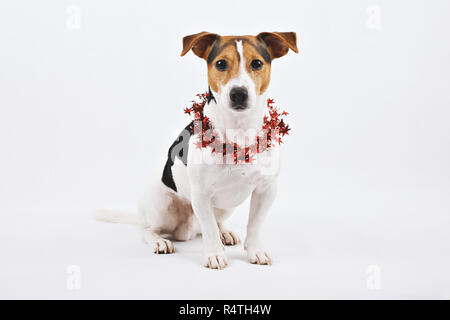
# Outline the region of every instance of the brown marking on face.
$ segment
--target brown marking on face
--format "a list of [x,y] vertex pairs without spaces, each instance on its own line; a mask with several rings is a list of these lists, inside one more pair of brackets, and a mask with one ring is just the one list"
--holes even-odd
[[[207,59],[208,65],[208,81],[209,85],[213,91],[218,92],[231,79],[237,77],[239,73],[241,60],[236,44],[237,41],[242,41],[243,53],[245,64],[245,69],[255,84],[256,92],[260,96],[268,87],[270,80],[270,57],[264,43],[254,36],[225,36],[217,40],[208,53],[209,58]],[[260,70],[253,70],[250,63],[254,60],[259,60],[264,64]],[[223,71],[216,69],[216,63],[220,60],[225,60],[227,65],[227,70]]]
[[[209,59],[208,66],[208,82],[211,89],[216,92],[220,92],[220,89],[231,79],[237,76],[239,72],[239,64],[240,60],[239,55],[237,51],[236,42],[231,39],[233,37],[221,37],[221,39],[214,44],[209,53],[210,55],[212,50],[217,50],[214,59]],[[218,60],[223,60],[226,62],[227,66],[226,70],[222,71],[217,69],[216,64]]]
[[[258,46],[261,45],[256,41],[256,37],[254,37],[249,39],[249,41],[243,41],[243,52],[245,64],[246,71],[253,81],[255,85],[256,94],[260,95],[265,92],[270,82],[271,67],[271,63],[266,61],[261,53]],[[261,69],[254,70],[252,67],[252,61],[257,60],[261,61],[262,65]]]
[[[272,60],[285,55],[290,49],[297,53],[298,51],[296,44],[297,41],[295,32],[263,32],[255,36],[221,36],[216,34],[205,32],[183,37],[183,49],[181,55],[185,55],[190,49],[198,56],[206,60],[208,65],[208,82],[211,89],[216,92],[220,92],[222,87],[226,85],[230,79],[235,78],[239,73],[241,59],[237,50],[236,41],[242,41],[243,53],[245,64],[245,69],[255,84],[255,90],[258,95],[264,93],[268,86],[270,81],[271,65]],[[227,66],[226,70],[217,70],[216,63],[220,60],[226,61]],[[255,70],[251,65],[253,60],[260,60],[263,64],[259,70]]]

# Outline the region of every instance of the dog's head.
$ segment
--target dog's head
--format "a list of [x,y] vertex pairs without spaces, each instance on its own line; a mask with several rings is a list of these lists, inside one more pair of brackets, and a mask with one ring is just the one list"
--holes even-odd
[[243,111],[251,109],[257,104],[259,98],[266,90],[270,81],[271,64],[272,60],[286,55],[290,49],[297,53],[296,38],[296,32],[264,32],[254,36],[222,36],[207,32],[202,32],[197,34],[187,36],[183,38],[183,48],[181,56],[185,55],[191,49],[197,56],[206,60],[208,67],[208,82],[215,98],[224,106],[234,111]]

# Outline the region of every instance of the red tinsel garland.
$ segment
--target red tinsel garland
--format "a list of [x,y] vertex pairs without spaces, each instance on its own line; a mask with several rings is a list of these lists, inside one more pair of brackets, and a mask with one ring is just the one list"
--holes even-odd
[[274,107],[274,99],[267,99],[267,105],[269,116],[266,115],[263,117],[262,134],[255,137],[254,143],[248,146],[241,146],[236,143],[225,143],[221,141],[219,137],[215,132],[208,117],[203,114],[203,110],[208,100],[208,93],[198,94],[199,102],[193,101],[191,107],[186,107],[184,110],[185,113],[194,116],[193,123],[190,127],[191,133],[197,133],[196,148],[203,148],[210,147],[212,153],[220,154],[221,152],[224,157],[232,151],[233,160],[235,164],[240,163],[252,163],[255,159],[255,154],[263,152],[278,143],[280,145],[284,136],[289,134],[291,128],[284,122],[283,117],[289,114],[285,111],[279,112],[278,108]]

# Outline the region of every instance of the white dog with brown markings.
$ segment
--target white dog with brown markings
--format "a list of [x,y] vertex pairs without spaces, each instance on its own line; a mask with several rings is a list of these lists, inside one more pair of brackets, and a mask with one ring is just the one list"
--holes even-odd
[[[162,236],[166,235],[178,241],[186,241],[201,233],[204,246],[204,266],[214,269],[222,269],[228,265],[223,245],[235,245],[240,243],[239,237],[224,226],[224,222],[232,213],[235,208],[251,196],[251,201],[246,238],[244,244],[250,262],[263,265],[271,265],[272,258],[262,243],[260,229],[276,195],[276,182],[279,170],[279,147],[273,147],[259,154],[256,163],[231,163],[217,160],[217,155],[208,150],[196,148],[194,136],[186,127],[170,148],[167,160],[161,181],[146,190],[138,206],[139,218],[134,219],[119,212],[102,211],[97,219],[110,222],[137,223],[142,227],[144,240],[152,247],[155,253],[174,253],[174,247],[171,241]],[[255,136],[262,126],[264,114],[267,110],[265,93],[270,81],[271,65],[272,60],[284,56],[291,49],[297,53],[296,36],[295,32],[264,32],[254,36],[222,36],[212,33],[203,32],[183,38],[182,56],[191,50],[199,57],[207,61],[209,90],[208,101],[204,108],[204,115],[208,117],[215,131],[224,141],[234,143]]]

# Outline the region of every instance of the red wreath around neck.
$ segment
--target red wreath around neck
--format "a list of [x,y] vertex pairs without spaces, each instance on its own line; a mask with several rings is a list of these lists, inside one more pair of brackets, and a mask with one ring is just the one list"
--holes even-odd
[[230,143],[222,142],[213,127],[208,117],[203,114],[204,107],[208,101],[208,93],[197,94],[200,102],[192,101],[192,106],[184,109],[185,113],[191,115],[193,112],[193,121],[190,127],[191,133],[197,133],[196,147],[200,149],[210,147],[212,153],[218,154],[222,153],[222,155],[232,154],[233,158],[235,164],[242,163],[253,163],[256,154],[264,152],[276,144],[280,145],[284,136],[289,134],[291,128],[284,122],[283,117],[289,114],[285,111],[279,112],[278,108],[273,105],[274,99],[267,99],[267,105],[269,116],[265,115],[263,118],[263,123],[260,134],[256,136],[253,143],[248,146],[241,146],[236,143]]

